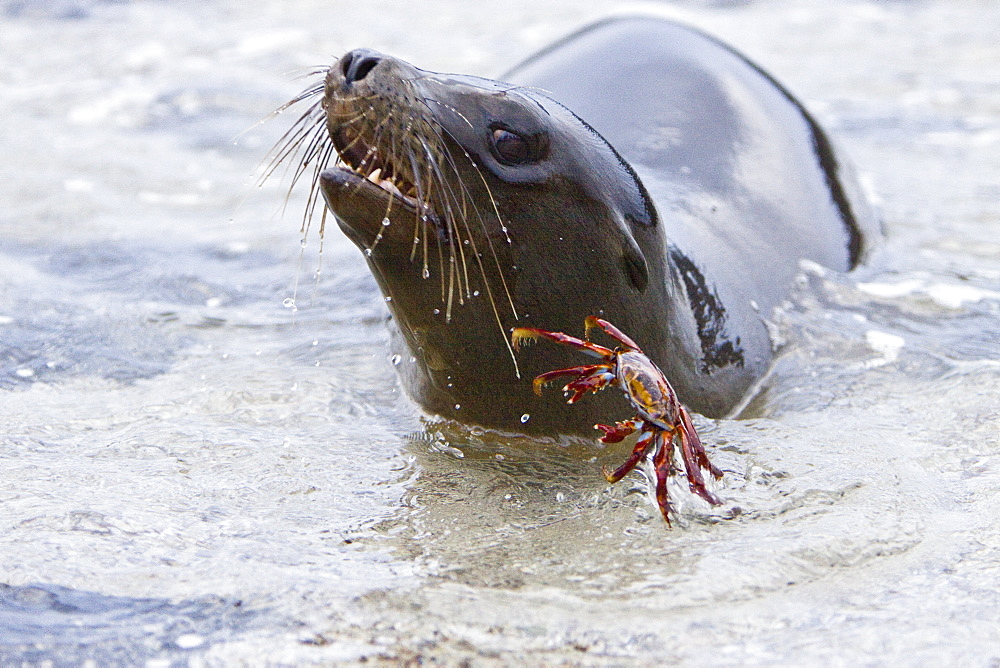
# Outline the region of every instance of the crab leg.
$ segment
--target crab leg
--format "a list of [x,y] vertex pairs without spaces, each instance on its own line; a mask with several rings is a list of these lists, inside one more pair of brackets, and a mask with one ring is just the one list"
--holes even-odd
[[555,342],[573,347],[591,356],[610,360],[614,354],[613,350],[560,332],[556,332],[533,328],[518,327],[512,330],[511,337],[514,348],[518,350],[522,342],[539,338],[547,338]]
[[617,469],[609,473],[605,467],[602,472],[609,483],[616,483],[631,471],[635,467],[645,454],[654,438],[654,432],[646,431],[638,440],[630,457]]
[[657,431],[656,436],[657,445],[653,459],[653,466],[656,473],[656,497],[657,503],[668,526],[672,526],[669,518],[670,507],[667,489],[667,479],[670,474],[672,466],[672,434],[664,431]]
[[610,336],[614,338],[629,348],[637,352],[642,352],[641,348],[629,337],[611,323],[595,316],[588,316],[585,320],[585,337],[589,339],[590,331],[596,327],[601,329]]
[[713,465],[709,461],[687,411],[681,408],[680,415],[681,424],[678,430],[682,456],[683,457],[690,490],[708,502],[714,505],[719,505],[720,501],[707,488],[700,468],[706,468],[714,477],[718,478],[722,476],[721,472]]
[[692,441],[692,448],[697,455],[701,467],[707,469],[717,479],[723,478],[723,472],[711,463],[692,422],[690,415],[686,409],[682,406],[680,412],[682,431]]

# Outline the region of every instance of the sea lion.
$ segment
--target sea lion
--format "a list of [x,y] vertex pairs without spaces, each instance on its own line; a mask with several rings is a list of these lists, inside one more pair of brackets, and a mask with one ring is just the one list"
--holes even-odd
[[629,334],[665,373],[688,408],[709,416],[724,416],[768,369],[774,350],[765,320],[788,295],[802,259],[844,272],[864,257],[875,224],[850,186],[825,134],[797,101],[772,78],[729,47],[698,31],[663,19],[611,19],[578,31],[512,69],[501,81],[426,71],[368,48],[350,51],[325,72],[324,81],[295,100],[317,98],[290,133],[279,157],[306,146],[299,173],[314,164],[314,180],[343,232],[360,248],[389,306],[401,380],[412,398],[431,414],[491,428],[534,434],[593,434],[593,422],[624,418],[628,408],[608,397],[588,396],[589,411],[532,393],[531,378],[542,372],[580,362],[571,352],[548,346],[515,357],[508,336],[514,326],[574,332],[588,315],[601,316]]

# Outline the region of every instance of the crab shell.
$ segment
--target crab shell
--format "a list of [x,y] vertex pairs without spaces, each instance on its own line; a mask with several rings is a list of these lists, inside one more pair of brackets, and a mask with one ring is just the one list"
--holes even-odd
[[623,351],[616,355],[616,378],[620,387],[629,401],[636,410],[639,417],[667,431],[674,431],[679,420],[678,409],[680,405],[673,389],[659,369],[643,353],[636,351]]

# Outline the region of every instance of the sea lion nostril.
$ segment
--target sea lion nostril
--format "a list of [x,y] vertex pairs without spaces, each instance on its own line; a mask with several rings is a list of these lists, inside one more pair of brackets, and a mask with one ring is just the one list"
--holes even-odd
[[368,49],[356,49],[343,56],[340,62],[341,68],[347,83],[353,83],[364,79],[370,72],[382,59],[381,54]]

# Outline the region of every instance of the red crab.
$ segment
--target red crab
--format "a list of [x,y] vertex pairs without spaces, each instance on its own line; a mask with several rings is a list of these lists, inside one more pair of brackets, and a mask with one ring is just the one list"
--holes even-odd
[[[516,328],[512,330],[512,343],[517,350],[523,342],[542,337],[575,348],[589,355],[602,359],[602,363],[556,370],[538,375],[533,382],[534,391],[540,395],[544,384],[560,376],[576,376],[563,389],[571,405],[588,392],[596,392],[610,385],[618,385],[638,414],[633,418],[610,425],[596,423],[595,428],[605,432],[600,440],[605,443],[616,443],[638,430],[639,436],[631,456],[613,472],[603,471],[608,482],[615,483],[629,473],[649,451],[653,452],[652,461],[656,474],[656,497],[658,505],[668,525],[670,508],[666,485],[667,477],[678,470],[674,465],[674,439],[678,441],[690,490],[711,504],[717,505],[721,502],[707,488],[700,469],[705,468],[717,479],[723,475],[709,460],[687,411],[677,398],[675,392],[660,369],[646,356],[634,341],[609,322],[593,315],[585,319],[585,341],[564,333],[532,328]],[[622,344],[612,349],[589,342],[590,331],[596,326]]]

